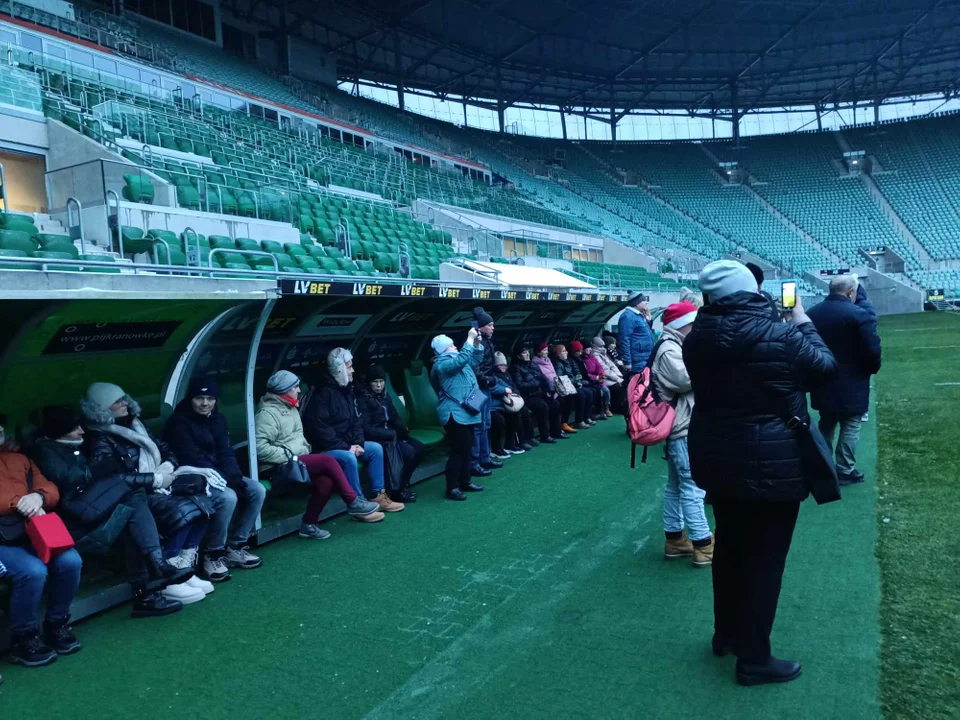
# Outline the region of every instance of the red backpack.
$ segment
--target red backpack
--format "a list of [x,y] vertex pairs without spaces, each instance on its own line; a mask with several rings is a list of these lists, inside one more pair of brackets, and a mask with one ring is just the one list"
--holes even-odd
[[647,366],[629,380],[627,391],[628,412],[627,417],[628,433],[632,442],[631,457],[631,468],[635,468],[636,449],[637,445],[644,446],[641,462],[645,463],[647,458],[647,448],[664,442],[670,435],[675,419],[675,409],[673,404],[661,401],[652,383],[652,368],[658,352],[665,339],[660,339],[652,350]]

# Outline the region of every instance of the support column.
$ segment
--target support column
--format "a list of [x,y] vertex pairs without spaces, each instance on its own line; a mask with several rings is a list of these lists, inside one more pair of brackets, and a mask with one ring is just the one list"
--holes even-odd
[[740,114],[738,104],[738,92],[736,79],[731,80],[731,108],[732,136],[735,148],[739,148],[740,132],[739,126]]
[[615,143],[617,140],[617,119],[615,111],[615,108],[611,107],[610,110],[611,141]]
[[822,131],[823,127],[822,126],[822,107],[820,104],[816,104],[815,107],[816,111],[817,127],[818,131]]
[[564,140],[568,139],[566,123],[565,116],[565,110],[561,105],[560,110],[560,115],[562,131],[562,136]]
[[398,30],[394,30],[393,39],[394,68],[396,76],[396,83],[399,109],[402,111],[405,109],[404,83],[399,35]]
[[262,310],[250,344],[245,372],[245,411],[247,430],[249,469],[249,476],[255,482],[259,481],[258,468],[258,460],[256,447],[254,409],[254,376],[258,351],[264,330],[273,308],[277,301],[276,297],[267,299]]

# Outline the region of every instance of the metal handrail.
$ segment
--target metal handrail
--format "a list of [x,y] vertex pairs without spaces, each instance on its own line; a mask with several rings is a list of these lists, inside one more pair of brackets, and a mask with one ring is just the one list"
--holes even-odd
[[213,277],[213,271],[212,258],[214,254],[218,252],[223,253],[234,253],[253,256],[265,256],[272,259],[274,266],[274,272],[280,276],[279,264],[275,255],[262,251],[255,251],[224,248],[212,248],[208,254],[208,263],[207,267],[211,268],[211,277]]
[[[68,232],[72,239],[80,238],[81,248],[81,252],[85,255],[85,242],[82,224],[82,203],[75,197],[72,196],[67,199],[66,204]],[[73,205],[76,207],[76,213],[77,221],[75,225],[71,221]],[[74,228],[77,228],[77,236],[74,238]]]

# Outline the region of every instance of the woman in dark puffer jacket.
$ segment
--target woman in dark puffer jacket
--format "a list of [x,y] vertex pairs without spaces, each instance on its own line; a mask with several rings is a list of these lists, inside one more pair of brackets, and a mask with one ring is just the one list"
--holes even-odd
[[798,302],[789,323],[775,322],[750,270],[738,262],[727,260],[710,263],[699,275],[705,304],[682,348],[695,399],[688,439],[692,476],[697,485],[706,491],[713,506],[716,523],[716,546],[713,567],[715,626],[713,649],[717,655],[737,654],[737,682],[747,685],[789,681],[800,675],[800,664],[771,657],[769,637],[774,621],[784,567],[801,503],[809,493],[796,436],[786,423],[795,416],[809,422],[805,392],[827,381],[835,371],[835,360]]
[[[86,453],[92,475],[97,480],[112,476],[127,478],[130,483],[148,487],[148,502],[163,540],[162,545],[167,561],[182,569],[194,568],[198,553],[198,548],[214,509],[213,500],[206,494],[205,481],[198,484],[196,475],[177,476],[177,460],[165,443],[154,437],[139,419],[140,406],[118,386],[108,383],[93,383],[81,400],[81,409],[87,421]],[[187,604],[198,602],[214,590],[211,583],[193,576],[185,582],[168,586],[162,592],[166,597]]]
[[57,509],[71,533],[80,552],[105,552],[118,540],[124,547],[128,580],[134,592],[133,617],[144,617],[170,614],[182,608],[182,604],[164,597],[150,583],[152,573],[154,580],[173,584],[185,581],[190,573],[171,565],[164,557],[156,524],[148,504],[146,491],[153,488],[154,478],[146,475],[106,476],[95,481],[81,448],[84,434],[79,413],[67,406],[47,406],[42,409],[41,437],[31,446],[30,456],[46,478],[56,484],[60,493],[60,500]]

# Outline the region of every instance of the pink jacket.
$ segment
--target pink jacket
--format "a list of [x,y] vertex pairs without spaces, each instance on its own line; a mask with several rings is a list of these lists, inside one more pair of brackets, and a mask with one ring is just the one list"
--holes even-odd
[[605,374],[603,367],[598,358],[595,355],[591,354],[582,356],[583,362],[590,380],[594,382],[598,381],[600,375]]
[[552,362],[549,358],[542,358],[539,356],[533,356],[532,361],[549,381],[551,390],[551,397],[555,397],[555,390],[557,378],[557,374]]

